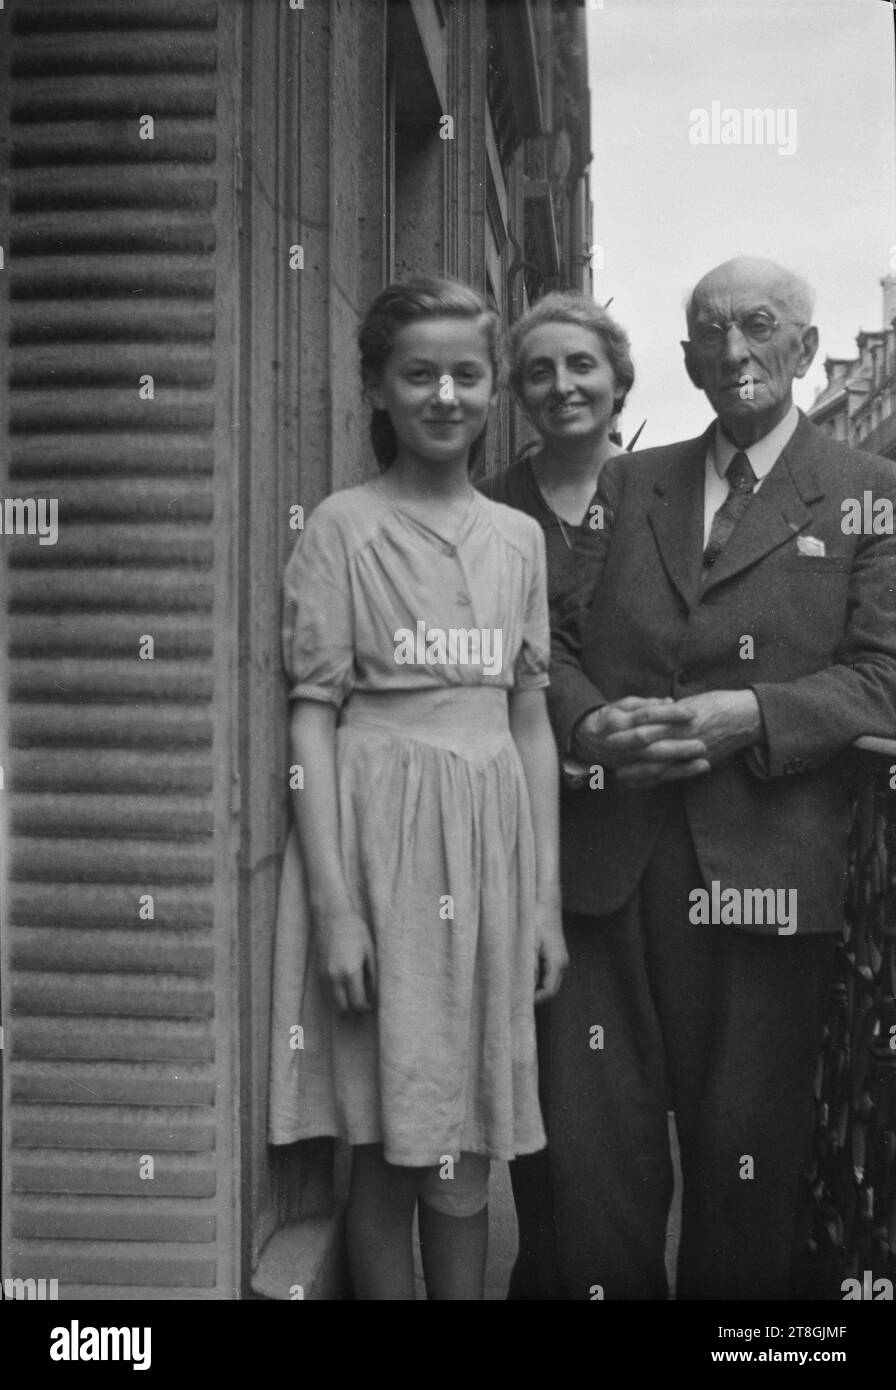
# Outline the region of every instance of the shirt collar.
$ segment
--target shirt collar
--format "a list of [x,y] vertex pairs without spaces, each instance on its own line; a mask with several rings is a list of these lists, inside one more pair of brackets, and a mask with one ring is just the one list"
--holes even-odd
[[[741,452],[746,453],[757,479],[763,479],[771,470],[799,423],[799,411],[793,403],[788,413],[770,432]],[[717,419],[712,443],[713,463],[718,477],[724,478],[732,459],[739,449],[723,432]]]

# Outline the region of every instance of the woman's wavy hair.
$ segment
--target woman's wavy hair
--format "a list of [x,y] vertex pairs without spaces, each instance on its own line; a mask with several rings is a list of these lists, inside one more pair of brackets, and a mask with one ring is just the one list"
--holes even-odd
[[[370,404],[368,390],[379,378],[386,362],[393,349],[398,332],[408,324],[434,318],[453,318],[481,321],[485,329],[496,389],[501,376],[500,333],[499,319],[479,294],[470,287],[453,279],[420,276],[406,282],[396,282],[389,285],[377,296],[361,324],[358,335],[365,400]],[[384,472],[394,462],[397,452],[397,438],[388,412],[372,406],[370,437],[377,464]],[[480,460],[485,448],[487,427],[471,445],[469,463],[471,473]]]
[[513,324],[506,338],[506,355],[509,361],[509,381],[517,397],[521,397],[525,361],[523,349],[526,336],[533,329],[549,323],[565,323],[582,327],[596,334],[603,345],[613,371],[618,390],[614,402],[614,415],[621,411],[635,380],[635,372],[628,335],[618,322],[602,307],[586,296],[574,291],[559,291],[544,295],[529,311]]

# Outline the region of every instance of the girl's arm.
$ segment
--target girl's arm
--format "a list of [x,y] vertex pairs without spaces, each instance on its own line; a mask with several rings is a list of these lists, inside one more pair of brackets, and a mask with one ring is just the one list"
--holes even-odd
[[330,986],[335,1005],[342,1013],[362,1013],[372,1008],[375,994],[375,948],[369,928],[353,907],[345,882],[341,860],[335,752],[336,709],[329,703],[298,699],[292,703],[290,738],[293,761],[303,768],[303,787],[292,792],[292,804],[307,880],[310,904],[321,969]]
[[557,750],[547,713],[544,689],[512,691],[509,696],[509,715],[510,729],[520,755],[529,794],[536,849],[537,914],[535,978],[535,1003],[541,1002],[557,994],[568,959],[562,929],[559,871],[559,786]]

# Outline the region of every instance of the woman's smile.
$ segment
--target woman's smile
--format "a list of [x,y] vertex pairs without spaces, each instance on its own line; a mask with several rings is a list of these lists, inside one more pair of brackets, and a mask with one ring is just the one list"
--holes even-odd
[[584,327],[565,323],[549,323],[532,328],[524,343],[520,393],[523,406],[533,425],[548,446],[552,435],[559,441],[594,439],[595,443],[607,434],[614,411],[618,385],[604,346],[597,334]]

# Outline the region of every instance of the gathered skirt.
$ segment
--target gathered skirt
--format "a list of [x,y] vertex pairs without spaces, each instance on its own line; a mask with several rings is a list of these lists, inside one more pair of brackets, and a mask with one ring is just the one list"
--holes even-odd
[[346,887],[374,937],[377,966],[376,1009],[358,1019],[339,1016],[319,973],[302,860],[294,827],[287,842],[279,896],[274,957],[268,1140],[277,1145],[330,1134],[358,1144],[382,1143],[388,1163],[426,1167],[466,1151],[505,1160],[545,1146],[538,1100],[533,998],[535,978],[535,850],[528,794],[522,765],[509,729],[506,692],[484,686],[352,695],[341,713],[336,749],[341,849]]

